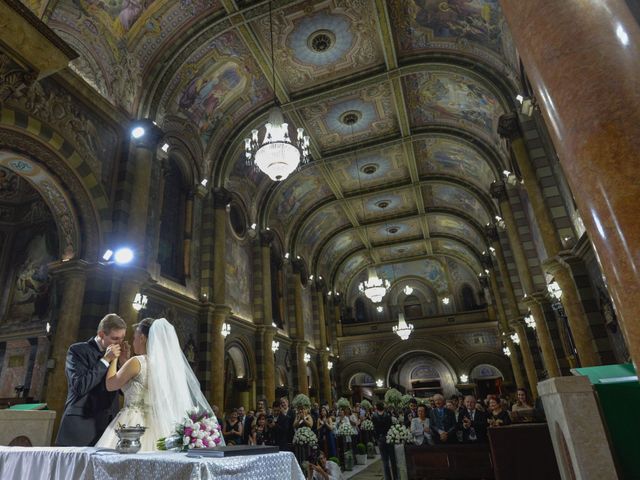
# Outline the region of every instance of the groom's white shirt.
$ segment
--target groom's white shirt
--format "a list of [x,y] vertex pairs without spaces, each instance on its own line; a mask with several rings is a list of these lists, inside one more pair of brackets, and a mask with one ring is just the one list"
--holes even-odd
[[[100,351],[103,352],[105,351],[101,346],[99,341],[97,337],[94,337],[94,341],[95,341]],[[109,362],[108,362],[103,358],[99,359],[102,363],[108,367],[109,367]]]

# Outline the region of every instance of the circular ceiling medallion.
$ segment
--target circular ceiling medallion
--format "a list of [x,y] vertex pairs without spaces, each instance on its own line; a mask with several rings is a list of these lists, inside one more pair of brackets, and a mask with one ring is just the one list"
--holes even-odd
[[390,204],[391,202],[387,200],[383,200],[381,201],[380,201],[375,204],[378,208],[383,209],[387,208]]
[[364,174],[371,175],[375,173],[378,169],[378,165],[376,164],[367,164],[362,167],[361,170]]
[[348,126],[352,126],[356,124],[362,117],[362,112],[355,110],[350,110],[341,114],[339,118],[340,122]]
[[307,44],[309,48],[313,51],[317,53],[324,53],[330,50],[335,44],[335,34],[329,30],[323,30],[325,29],[316,31],[310,35],[307,40]]
[[400,227],[394,226],[387,228],[387,232],[390,234],[394,234],[398,233]]

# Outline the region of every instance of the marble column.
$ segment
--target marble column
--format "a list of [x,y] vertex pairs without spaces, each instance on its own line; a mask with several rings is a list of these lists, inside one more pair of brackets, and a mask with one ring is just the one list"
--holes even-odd
[[117,313],[124,319],[127,324],[127,339],[131,344],[133,337],[133,325],[138,322],[139,318],[140,312],[133,307],[133,301],[137,293],[142,293],[145,287],[150,284],[151,278],[147,270],[140,267],[132,266],[117,272],[116,278],[118,278],[120,282],[118,301],[118,309]]
[[525,294],[525,304],[529,307],[536,322],[538,337],[541,344],[544,364],[550,377],[560,376],[560,370],[550,333],[541,308],[531,297],[535,292],[531,271],[518,233],[518,229],[508,196],[507,188],[503,181],[492,183],[491,188],[492,196],[498,200],[500,208],[519,275]]
[[536,95],[567,179],[606,278],[618,318],[625,334],[630,353],[636,367],[640,367],[640,322],[637,315],[640,310],[640,228],[638,224],[637,201],[640,196],[640,183],[637,179],[637,158],[640,147],[638,128],[640,121],[640,99],[637,81],[640,76],[640,27],[626,2],[558,2],[554,0],[501,0],[502,9]]
[[210,358],[211,404],[219,407],[221,411],[224,411],[224,400],[225,378],[224,366],[225,352],[225,338],[222,334],[222,325],[228,321],[230,313],[230,309],[225,306],[215,306],[212,311],[209,319],[211,327],[211,347]]
[[551,273],[562,291],[562,295],[561,299],[567,318],[575,344],[579,359],[580,365],[584,367],[598,365],[601,363],[593,338],[592,332],[585,314],[575,286],[574,280],[569,270],[570,267],[564,263],[565,262],[558,257],[546,260],[544,264],[546,269]]
[[264,396],[267,401],[267,405],[271,405],[275,399],[275,366],[274,353],[272,350],[272,343],[278,330],[272,326],[273,320],[273,313],[271,283],[271,244],[274,238],[273,232],[269,230],[263,230],[260,235],[260,246],[262,270],[262,301],[264,330],[262,334],[262,361],[259,367],[262,371],[262,378],[258,385],[259,389],[258,395]]
[[[508,322],[500,296],[497,282],[495,272],[491,271],[489,275],[491,292],[497,311],[499,322],[501,332],[508,332],[509,330]],[[525,387],[525,382],[523,376],[518,353],[511,341],[508,335],[505,339],[511,353],[509,357],[515,381],[517,387]]]
[[304,356],[307,351],[308,342],[304,341],[295,341],[294,344],[296,350],[297,366],[297,389],[296,394],[301,393],[308,395],[309,393],[309,388],[307,374],[307,365],[304,360]]
[[536,369],[527,335],[525,329],[525,327],[519,319],[518,321],[512,322],[512,326],[518,335],[520,342],[520,350],[522,354],[525,370],[530,388],[530,391],[533,397],[537,397],[537,383],[538,381]]
[[302,281],[303,269],[299,261],[293,261],[293,270],[291,279],[294,283],[294,294],[295,316],[296,334],[294,343],[296,352],[297,378],[297,389],[296,393],[302,393],[308,396],[307,364],[304,360],[304,356],[308,342],[305,341],[305,329],[303,312],[302,293]]
[[342,337],[342,333],[341,314],[340,304],[336,302],[334,305],[334,314],[335,330],[335,334],[336,346],[338,338]]
[[319,333],[320,333],[320,364],[321,387],[319,390],[319,396],[321,400],[331,401],[331,396],[330,373],[328,366],[329,356],[327,349],[328,344],[327,339],[326,317],[325,312],[324,296],[322,290],[317,290],[316,292],[318,309],[318,319],[320,323]]
[[72,260],[65,262],[57,262],[50,266],[50,272],[59,283],[61,296],[57,319],[54,327],[51,358],[54,362],[54,368],[49,370],[45,398],[49,408],[57,413],[54,426],[54,432],[56,432],[63,413],[67,394],[67,379],[65,373],[65,366],[67,351],[70,345],[78,341],[78,336],[86,283],[86,273],[87,263],[82,260]]

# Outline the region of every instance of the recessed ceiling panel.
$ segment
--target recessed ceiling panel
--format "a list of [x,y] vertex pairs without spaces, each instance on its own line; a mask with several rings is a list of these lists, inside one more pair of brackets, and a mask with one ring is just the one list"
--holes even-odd
[[407,188],[396,191],[372,194],[361,198],[353,198],[349,200],[349,205],[356,213],[360,222],[365,223],[369,222],[378,217],[387,217],[391,215],[400,215],[413,213],[417,212],[417,210],[413,188]]
[[367,234],[370,241],[375,244],[397,241],[422,235],[420,223],[421,221],[419,217],[415,217],[409,219],[397,221],[391,220],[385,223],[367,227]]
[[386,261],[396,260],[403,257],[413,257],[427,254],[424,240],[416,240],[418,241],[409,242],[387,247],[377,248],[376,252],[379,256],[381,261],[385,262]]

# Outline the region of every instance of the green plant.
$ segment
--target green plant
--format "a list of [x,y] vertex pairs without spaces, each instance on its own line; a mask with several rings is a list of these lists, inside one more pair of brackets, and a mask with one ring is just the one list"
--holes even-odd
[[335,463],[340,466],[340,461],[338,457],[333,456],[328,459],[328,461],[331,461]]
[[356,450],[358,455],[365,455],[367,452],[367,448],[365,444],[363,443],[358,443],[356,446]]

